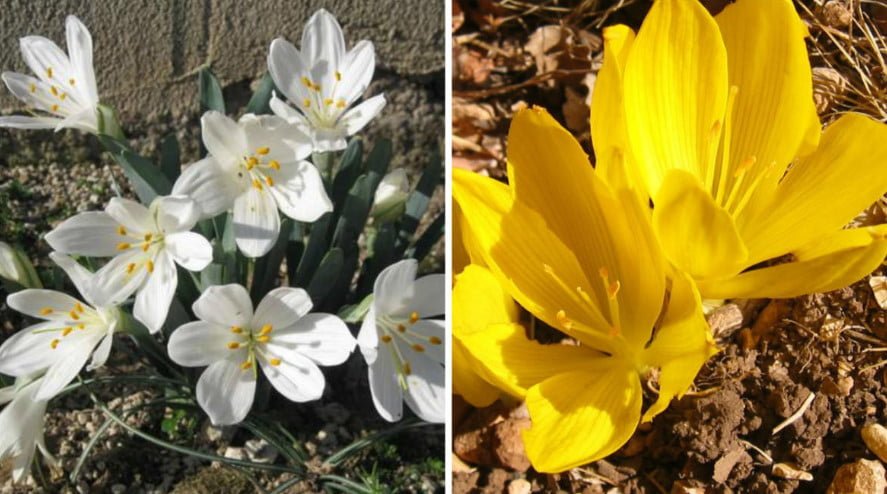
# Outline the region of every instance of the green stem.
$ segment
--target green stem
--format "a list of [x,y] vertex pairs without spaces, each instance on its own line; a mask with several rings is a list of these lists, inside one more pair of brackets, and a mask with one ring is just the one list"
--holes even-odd
[[116,110],[111,107],[105,105],[99,104],[97,108],[98,130],[100,134],[105,134],[120,140],[125,140],[125,135],[119,123]]

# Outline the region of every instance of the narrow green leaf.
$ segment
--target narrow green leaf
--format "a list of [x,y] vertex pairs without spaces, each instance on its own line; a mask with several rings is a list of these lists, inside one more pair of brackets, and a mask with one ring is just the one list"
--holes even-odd
[[342,249],[347,253],[358,252],[357,239],[364,229],[372,205],[375,187],[372,177],[366,174],[360,176],[350,190],[343,204],[333,237],[333,245]]
[[404,214],[400,222],[397,248],[401,256],[412,240],[421,220],[427,209],[432,195],[442,179],[443,164],[439,156],[435,153],[421,177],[414,190],[407,200]]
[[180,149],[178,140],[174,132],[165,137],[161,143],[160,150],[160,166],[163,173],[171,183],[174,183],[179,176],[181,171],[180,160]]
[[445,233],[445,215],[441,212],[422,234],[412,247],[407,250],[405,257],[415,259],[420,262],[425,258],[433,247]]
[[380,431],[355,441],[340,450],[326,459],[324,463],[331,466],[337,466],[350,456],[371,445],[385,438],[399,433],[405,431],[421,427],[434,426],[441,426],[441,424],[428,423],[417,419],[405,419],[399,423]]
[[[329,233],[333,216],[333,213],[327,213],[311,225],[308,241],[296,272],[295,281],[295,286],[307,286],[328,249],[330,237]],[[289,281],[293,284],[293,278]]]
[[341,308],[337,314],[341,319],[347,323],[354,324],[360,323],[363,320],[372,304],[373,300],[373,294],[371,293],[365,296],[358,304],[348,305]]
[[343,154],[339,168],[333,181],[331,198],[334,204],[338,205],[342,204],[351,188],[362,172],[362,164],[361,159],[363,150],[362,141],[358,138],[354,138],[349,143]]
[[307,287],[307,290],[313,301],[315,306],[319,306],[333,287],[344,265],[344,256],[342,250],[338,248],[332,248],[324,257]]
[[246,113],[250,113],[258,115],[271,113],[270,102],[272,95],[275,86],[270,74],[266,72],[261,79],[257,88],[247,105],[246,109]]
[[125,143],[107,135],[99,135],[98,138],[106,150],[111,153],[115,160],[121,167],[135,190],[140,200],[145,204],[150,204],[153,199],[160,195],[168,195],[172,189],[172,184],[159,167],[146,158],[137,154]]
[[386,139],[379,139],[369,154],[366,161],[368,172],[373,172],[378,178],[373,189],[374,191],[378,183],[388,170],[392,154],[392,144],[390,140]]
[[372,255],[364,263],[358,286],[357,292],[358,296],[363,296],[372,292],[374,283],[376,278],[382,269],[393,263],[399,257],[395,251],[396,238],[397,238],[394,225],[390,223],[385,223],[378,228],[372,246]]
[[199,73],[199,96],[202,112],[213,110],[225,113],[225,104],[223,96],[221,84],[209,68],[202,68]]
[[282,221],[278,238],[275,244],[267,254],[256,261],[251,290],[251,296],[256,303],[269,291],[273,288],[279,278],[280,268],[283,259],[285,255],[291,231],[293,227],[293,221],[287,218]]

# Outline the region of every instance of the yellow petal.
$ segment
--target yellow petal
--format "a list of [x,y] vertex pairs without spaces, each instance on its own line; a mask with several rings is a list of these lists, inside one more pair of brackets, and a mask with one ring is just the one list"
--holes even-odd
[[750,253],[750,264],[780,256],[815,240],[822,235],[838,230],[887,191],[887,167],[883,166],[887,159],[887,126],[868,117],[851,113],[843,116],[825,130],[818,148],[812,154],[793,165],[777,188],[770,202],[761,205],[754,214],[740,216],[737,221]]
[[881,264],[887,254],[887,242],[884,238],[884,226],[874,229],[863,229],[841,230],[825,236],[816,242],[797,250],[797,261],[752,270],[726,280],[712,280],[699,283],[699,291],[707,298],[788,298],[810,293],[829,291],[847,286],[869,274]]
[[631,161],[624,112],[623,89],[623,78],[624,68],[630,48],[635,36],[632,30],[623,24],[604,28],[604,60],[594,85],[594,91],[591,103],[591,134],[596,159],[595,168],[598,175],[615,187],[633,187],[644,184],[636,182],[634,167],[626,163]]
[[485,268],[475,265],[469,265],[456,278],[456,282],[452,292],[453,322],[453,388],[455,393],[461,395],[471,404],[480,407],[489,405],[498,397],[499,391],[479,375],[477,369],[481,368],[483,363],[474,358],[465,348],[462,338],[473,333],[481,332],[491,325],[518,322],[518,307],[507,293],[493,274]]
[[637,426],[642,402],[642,394],[638,374],[630,367],[618,361],[614,361],[611,366],[596,373],[574,371],[555,376],[529,389],[526,400],[532,423],[532,427],[522,433],[528,458],[537,471],[549,473],[560,472],[605,457],[618,449],[630,438]]
[[452,206],[452,226],[453,230],[452,235],[453,242],[452,253],[452,273],[457,274],[461,273],[469,264],[476,264],[483,265],[482,257],[479,252],[475,251],[473,257],[471,251],[476,244],[465,220],[458,203],[454,202]]
[[747,252],[730,215],[716,204],[707,191],[703,190],[695,177],[681,170],[672,170],[666,177],[660,196],[654,207],[653,224],[666,256],[680,269],[690,274],[696,279],[731,276],[743,267]]
[[707,186],[713,179],[708,175],[713,169],[727,97],[727,63],[726,52],[715,21],[697,0],[659,0],[653,4],[631,48],[625,68],[625,106],[628,135],[634,155],[654,202],[658,202],[658,193],[667,171],[674,168],[685,170],[700,178]]
[[703,364],[718,351],[712,339],[709,326],[704,317],[700,297],[690,278],[684,274],[677,274],[674,278],[668,307],[660,327],[650,345],[644,352],[643,363],[649,366],[659,368],[659,398],[645,413],[641,421],[649,421],[664,410],[674,397],[681,397],[690,387]]
[[[607,325],[636,345],[643,345],[648,341],[651,328],[660,311],[664,290],[664,278],[661,254],[649,223],[649,214],[631,194],[611,189],[594,171],[576,140],[543,109],[521,111],[514,117],[509,134],[508,155],[515,206],[503,225],[503,245],[507,243],[509,252],[534,250],[533,257],[554,268],[554,274],[563,280],[562,298],[588,297],[597,310],[607,316]],[[567,274],[568,265],[557,266],[546,259],[553,254],[548,243],[564,245],[575,256],[585,276]],[[556,312],[563,308],[567,317],[600,328],[600,319],[583,320],[568,307],[547,306]],[[612,294],[607,289],[619,284],[617,304],[611,304]],[[547,291],[557,291],[558,285],[550,275]],[[542,233],[549,231],[556,239],[549,242]],[[524,269],[532,269],[534,263],[523,263]],[[503,269],[508,277],[515,278],[516,274]],[[601,278],[603,268],[609,281]],[[500,263],[510,262],[503,258]]]
[[518,324],[501,324],[489,326],[482,331],[464,335],[460,338],[466,351],[479,363],[478,372],[487,381],[514,396],[523,397],[530,387],[558,374],[577,370],[600,371],[610,366],[613,359],[584,346],[557,344],[543,345],[526,337],[524,328]]
[[803,143],[805,150],[811,143],[805,141],[812,126],[819,134],[819,122],[816,115],[812,92],[812,75],[804,40],[807,31],[790,0],[741,0],[726,7],[716,18],[727,51],[729,85],[739,88],[728,124],[730,129],[729,162],[719,168],[725,175],[725,183],[729,191],[736,173],[745,163],[747,167],[742,181],[738,183],[737,197],[741,197],[753,182],[752,178],[757,176],[774,163],[782,170],[796,157]]

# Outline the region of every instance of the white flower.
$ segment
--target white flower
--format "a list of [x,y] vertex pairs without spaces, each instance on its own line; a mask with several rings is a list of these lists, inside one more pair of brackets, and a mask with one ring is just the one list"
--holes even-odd
[[94,73],[92,38],[86,27],[75,16],[68,16],[66,22],[67,56],[53,41],[41,36],[28,36],[20,39],[20,48],[25,62],[37,77],[11,72],[3,72],[1,77],[8,88],[16,97],[29,105],[32,110],[44,113],[33,116],[14,116],[0,117],[0,126],[29,129],[66,128],[76,128],[93,133],[98,133],[97,108],[99,102]]
[[12,457],[12,476],[14,484],[20,482],[26,478],[34,456],[35,448],[39,447],[41,452],[50,464],[57,465],[56,461],[46,448],[43,437],[44,417],[47,401],[36,399],[36,393],[42,386],[43,378],[33,379],[26,377],[17,379],[14,385],[0,389],[0,405],[9,403],[0,413],[0,461]]
[[14,282],[26,288],[38,288],[42,286],[41,282],[29,260],[24,253],[4,242],[0,241],[0,277]]
[[305,290],[285,287],[274,289],[263,298],[254,313],[248,291],[238,284],[209,287],[192,306],[193,312],[200,320],[183,325],[173,332],[168,343],[169,358],[181,365],[193,367],[208,366],[199,379],[196,390],[198,402],[216,425],[230,425],[242,421],[252,407],[259,367],[278,391],[292,401],[303,402],[321,398],[326,380],[317,365],[331,366],[343,363],[354,349],[355,341],[344,322],[332,314],[310,313],[312,302]]
[[13,309],[44,321],[21,330],[0,345],[0,373],[18,377],[23,377],[46,371],[39,388],[34,395],[36,400],[49,400],[74,379],[92,356],[88,371],[103,366],[110,353],[114,333],[120,323],[120,312],[116,307],[92,296],[90,288],[95,276],[71,258],[57,253],[51,253],[52,260],[64,270],[86,302],[61,292],[43,289],[27,289],[7,296],[7,304]]
[[275,84],[296,108],[290,106],[274,95],[270,103],[271,109],[279,116],[296,125],[312,138],[315,151],[332,151],[344,149],[346,145],[345,137],[355,134],[380,112],[386,102],[383,94],[377,95],[350,109],[351,105],[362,96],[372,79],[375,66],[375,56],[373,44],[365,39],[346,52],[345,41],[341,28],[334,16],[322,8],[312,16],[304,28],[301,43],[301,51],[282,38],[277,38],[272,42],[268,59],[268,68]]
[[444,314],[446,280],[443,274],[434,274],[415,279],[417,263],[411,259],[393,264],[381,272],[375,282],[372,307],[365,318],[357,339],[362,353],[369,367],[369,382],[374,403],[378,412],[388,421],[401,420],[403,400],[421,418],[429,422],[445,422],[445,390],[444,359],[445,321],[423,318]]
[[190,231],[199,219],[199,208],[193,200],[182,196],[157,197],[148,208],[136,202],[121,198],[111,198],[104,212],[84,212],[68,219],[46,235],[46,240],[53,249],[63,253],[99,257],[115,256],[97,272],[93,288],[94,297],[118,306],[136,292],[133,315],[153,333],[159,331],[166,319],[177,284],[176,263],[191,271],[200,271],[212,261],[212,246],[203,236]]
[[312,164],[303,160],[311,154],[307,137],[278,117],[245,114],[238,123],[218,112],[210,111],[202,116],[202,137],[209,156],[187,167],[174,185],[173,194],[188,195],[196,201],[202,210],[202,218],[211,217],[234,208],[234,233],[239,249],[249,257],[260,257],[272,248],[279,234],[280,224],[278,209],[290,218],[304,222],[315,222],[321,215],[332,210],[332,205],[326,193],[320,174]]
[[385,175],[380,182],[375,192],[372,215],[379,221],[393,221],[400,217],[403,213],[406,201],[409,195],[410,190],[409,181],[405,170],[401,168],[392,171]]

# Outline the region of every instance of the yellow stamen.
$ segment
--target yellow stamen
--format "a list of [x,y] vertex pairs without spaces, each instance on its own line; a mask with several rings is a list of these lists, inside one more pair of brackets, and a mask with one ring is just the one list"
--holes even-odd
[[252,170],[255,166],[259,164],[259,160],[256,157],[252,156],[247,159],[247,168],[248,170]]
[[265,180],[266,182],[269,187],[274,185],[274,182],[271,176],[265,176]]
[[270,360],[269,358],[269,363],[273,366],[279,366],[281,363],[281,359],[277,358],[271,358]]
[[69,81],[68,81],[71,86],[73,86],[77,83],[76,82],[74,78],[70,78]]
[[73,327],[65,327],[62,332],[62,336],[65,337],[69,335],[73,330]]
[[556,317],[558,322],[564,329],[569,331],[572,327],[572,322],[566,315],[564,310],[557,311]]
[[153,273],[154,269],[154,265],[153,261],[149,260],[146,262],[146,266],[148,273]]
[[271,160],[269,163],[269,167],[273,169],[278,170],[280,169],[280,165],[278,161],[274,160]]
[[415,324],[419,319],[419,315],[418,312],[413,311],[410,316],[410,322],[411,324]]
[[31,83],[29,87],[29,89],[31,93],[35,93],[37,89],[36,84],[32,83]]
[[251,368],[252,366],[253,365],[251,360],[247,360],[242,363],[240,367],[241,367],[242,370],[247,370]]
[[86,327],[85,324],[81,323],[77,325],[77,329],[81,330],[85,330]]
[[270,152],[270,148],[266,146],[262,146],[264,147],[259,147],[256,152],[257,154],[262,155],[266,155]]
[[621,326],[619,308],[617,296],[622,284],[618,280],[612,281],[610,280],[608,271],[605,267],[601,267],[599,271],[603,283],[608,297],[610,317],[610,321],[613,327],[611,329],[611,334],[618,334]]
[[302,103],[305,108],[309,108],[311,106],[311,102],[310,99],[306,98],[304,98]]
[[399,332],[403,333],[406,331],[406,327],[402,324],[398,324],[396,327]]
[[39,312],[41,316],[42,315],[47,315],[52,313],[53,311],[53,309],[49,307],[43,307],[45,308],[41,308]]
[[117,233],[122,236],[126,235],[127,233],[127,232],[126,228],[122,225],[120,225],[117,229]]
[[334,102],[334,100],[330,98],[326,98],[325,100],[324,98],[324,104],[327,106],[331,106]]
[[153,234],[151,233],[146,233],[144,236],[144,238],[145,242],[149,242],[152,240],[153,236]]
[[60,94],[59,98],[63,101],[66,99],[67,95],[67,93],[64,93],[64,92]]
[[272,332],[273,328],[274,327],[270,324],[266,324],[262,326],[260,330],[259,335],[267,335]]
[[53,112],[57,112],[59,108],[59,105],[55,104],[54,103],[51,107],[51,111]]
[[301,79],[301,81],[303,84],[305,86],[309,88],[313,88],[313,83],[305,76],[304,75]]
[[227,343],[227,348],[231,350],[235,350],[240,348],[240,343],[238,342],[232,342],[234,341]]
[[347,105],[346,101],[343,99],[339,99],[336,104],[337,108],[342,109],[344,109]]
[[443,341],[439,338],[435,336],[431,336],[429,339],[429,342],[433,345],[440,345],[442,342]]
[[46,71],[48,79],[53,77],[53,70],[51,67],[47,67]]
[[79,320],[80,318],[80,317],[75,310],[71,310],[69,313],[69,316],[74,320]]
[[342,74],[338,71],[335,72],[335,77],[336,81],[341,81],[342,77]]
[[78,302],[76,302],[74,308],[77,312],[82,313],[85,311],[82,305]]
[[386,334],[387,335],[382,335],[380,339],[385,343],[389,343],[392,341],[392,337],[391,336]]
[[409,363],[410,362],[404,362],[402,368],[403,366],[403,371],[405,375],[410,375],[411,373],[411,367]]
[[420,344],[417,343],[412,345],[413,350],[417,351],[418,352],[424,352],[425,350],[424,346]]
[[50,91],[54,96],[58,96],[58,92],[57,88],[53,85],[50,86]]
[[147,252],[150,248],[150,245],[152,245],[148,242],[144,242],[142,245],[142,250],[143,252]]
[[232,326],[230,329],[231,332],[235,334],[241,334],[243,330],[242,329],[240,326]]
[[266,343],[270,341],[271,337],[267,335],[261,335],[256,338],[256,342],[257,341],[260,343]]
[[258,179],[253,179],[252,186],[253,184],[253,187],[260,191],[263,190],[263,187],[261,183]]
[[134,263],[129,263],[126,268],[126,272],[129,274],[133,273],[136,267],[136,264]]
[[58,339],[53,339],[50,344],[50,345],[53,350],[57,348],[60,342],[60,340]]
[[122,242],[117,245],[117,250],[121,250],[120,251],[129,249],[131,248],[131,244],[126,242]]

